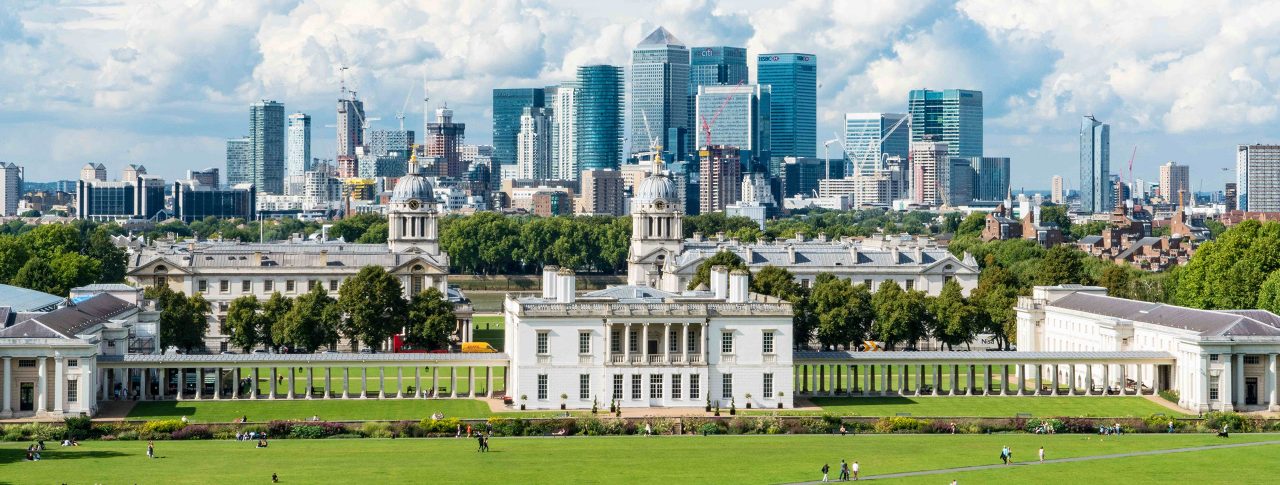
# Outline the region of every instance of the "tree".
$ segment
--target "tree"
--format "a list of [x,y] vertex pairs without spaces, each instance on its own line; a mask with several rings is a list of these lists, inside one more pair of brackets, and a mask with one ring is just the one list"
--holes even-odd
[[357,342],[363,342],[374,349],[380,349],[383,343],[403,326],[406,303],[402,295],[402,287],[397,279],[378,266],[366,266],[356,275],[350,278],[339,290],[339,307],[346,316],[340,330],[352,343],[353,349]]
[[916,343],[927,335],[931,320],[923,292],[915,291],[904,292],[895,281],[885,280],[872,298],[872,304],[875,315],[875,321],[872,327],[872,333],[885,344],[886,349],[892,349],[899,343],[906,342],[909,348],[915,348]]
[[1224,233],[1217,239],[1200,245],[1189,263],[1178,270],[1175,298],[1177,304],[1196,308],[1211,309],[1228,309],[1249,308],[1259,302],[1259,290],[1272,273],[1280,268],[1280,223],[1270,222],[1263,224],[1256,221],[1243,221]]
[[1035,284],[1047,286],[1066,284],[1082,284],[1086,282],[1081,259],[1084,253],[1067,245],[1058,245],[1048,250],[1040,263]]
[[1116,264],[1109,264],[1103,271],[1098,284],[1105,287],[1109,296],[1120,298],[1132,298],[1131,283],[1131,279],[1130,272],[1125,268]]
[[1067,211],[1068,207],[1064,205],[1060,205],[1049,203],[1041,205],[1041,213],[1040,218],[1043,223],[1050,223],[1054,224],[1065,234],[1071,233],[1072,229],[1072,223]]
[[278,322],[282,322],[293,306],[293,300],[283,296],[280,292],[276,291],[262,306],[262,315],[258,322],[258,341],[274,349],[278,349],[286,343],[283,337],[275,334]]
[[127,256],[123,249],[119,248],[112,242],[109,226],[99,226],[90,234],[85,250],[85,255],[100,263],[100,274],[97,281],[107,283],[114,283],[123,282],[127,267]]
[[851,348],[850,344],[864,340],[876,315],[871,303],[871,294],[865,285],[853,285],[848,280],[837,277],[829,273],[823,273],[818,276],[810,297],[813,312],[817,318],[817,338],[824,347],[836,348],[839,344]]
[[416,346],[429,349],[446,349],[449,344],[449,337],[454,334],[457,327],[457,319],[451,302],[436,288],[428,288],[427,290],[413,296],[408,305],[408,323],[406,327],[406,341]]
[[747,266],[743,260],[733,252],[727,251],[719,251],[699,264],[693,277],[688,284],[688,289],[692,290],[696,289],[699,285],[706,284],[710,287],[710,272],[712,267],[721,265],[725,266],[730,271],[737,269],[747,269]]
[[26,260],[9,283],[12,285],[56,295],[65,294],[58,279],[54,274],[52,268],[44,258],[36,256]]
[[231,301],[226,315],[221,324],[222,333],[229,335],[230,344],[246,352],[259,343],[271,344],[270,342],[261,340],[259,331],[262,325],[261,305],[256,296],[246,295],[235,299]]
[[985,226],[987,212],[973,212],[964,218],[959,224],[955,231],[956,237],[967,235],[980,235]]
[[307,351],[313,351],[323,345],[335,346],[338,336],[337,324],[342,317],[336,300],[329,296],[322,285],[316,284],[306,293],[296,298],[290,308],[272,329],[277,341],[289,346],[293,349],[301,349]]
[[945,283],[938,297],[931,299],[930,310],[936,322],[933,334],[936,339],[947,345],[949,350],[962,343],[967,344],[971,342],[978,329],[976,325],[978,321],[976,311],[964,297],[960,286],[954,279]]
[[1016,336],[1016,300],[1019,292],[1016,279],[1009,272],[999,265],[990,265],[980,274],[978,287],[970,294],[970,300],[975,310],[978,331],[990,333],[995,337],[998,347],[1007,350]]
[[31,259],[29,251],[25,245],[19,238],[10,236],[0,236],[0,283],[8,283],[13,280],[21,268]]
[[766,265],[753,275],[750,282],[751,290],[756,293],[780,298],[791,303],[793,310],[793,343],[798,348],[806,348],[811,340],[818,325],[817,314],[813,311],[809,290],[796,282],[793,275],[787,269],[771,265]]
[[69,224],[41,224],[22,236],[31,253],[39,255],[50,260],[58,254],[79,252],[81,248],[81,238],[79,230]]
[[1280,270],[1272,272],[1263,283],[1259,291],[1258,299],[1256,307],[1262,309],[1275,313],[1280,314]]
[[71,288],[88,285],[99,281],[102,265],[100,261],[88,256],[73,252],[58,254],[50,260],[50,266],[58,283],[56,295],[68,294]]
[[174,291],[165,285],[149,287],[146,291],[146,298],[156,301],[156,306],[160,313],[158,324],[161,348],[175,347],[186,352],[205,348],[204,340],[208,327],[209,303],[199,294],[189,297],[182,293]]

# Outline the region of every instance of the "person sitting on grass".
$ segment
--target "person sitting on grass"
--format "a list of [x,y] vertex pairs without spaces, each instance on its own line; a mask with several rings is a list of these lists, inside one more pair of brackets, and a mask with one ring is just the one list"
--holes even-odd
[[268,447],[268,442],[264,439],[259,439],[256,445],[257,448],[264,448]]

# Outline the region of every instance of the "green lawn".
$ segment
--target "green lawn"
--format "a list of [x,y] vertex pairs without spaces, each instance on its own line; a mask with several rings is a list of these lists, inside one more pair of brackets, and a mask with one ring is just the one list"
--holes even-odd
[[[495,415],[483,401],[469,399],[405,400],[372,400],[313,400],[236,402],[232,401],[217,402],[205,400],[200,402],[188,401],[165,401],[139,402],[128,415],[128,419],[156,419],[186,416],[193,422],[229,422],[246,415],[250,421],[289,420],[300,420],[318,416],[323,420],[420,420],[440,411],[447,417],[464,418],[484,418]],[[554,412],[516,412],[499,414],[521,417],[541,417],[563,414]]]
[[909,413],[914,416],[1012,417],[1022,412],[1037,416],[1138,417],[1158,413],[1174,416],[1176,412],[1140,397],[976,397],[970,397],[925,397],[811,398],[812,403],[823,408],[823,412],[811,414],[835,414],[847,416],[893,416],[899,413]]
[[[157,460],[145,459],[146,442],[86,442],[75,448],[50,447],[40,462],[21,461],[26,443],[0,443],[0,477],[11,483],[264,483],[275,472],[283,483],[468,483],[499,481],[510,483],[782,483],[818,479],[822,463],[838,464],[841,459],[859,461],[865,475],[996,463],[1000,447],[1008,444],[1019,458],[1030,458],[1036,448],[1043,445],[1052,457],[1086,456],[1223,443],[1210,435],[1131,435],[1103,440],[1087,435],[1015,435],[710,436],[702,437],[493,438],[489,454],[476,453],[473,439],[273,440],[268,449],[256,449],[252,442],[218,441],[156,441]],[[1273,479],[1280,461],[1280,444],[1219,452],[1190,452],[1146,458],[1126,458],[1071,464],[1016,467],[985,472],[961,483],[1080,483],[1086,481],[1140,483],[1204,483],[1229,479],[1233,483],[1263,483]],[[1234,435],[1229,442],[1280,440],[1278,435]],[[948,483],[950,475],[934,475],[920,483]]]
[[476,341],[480,341],[487,342],[499,351],[503,350],[504,335],[503,330],[504,318],[500,315],[482,315],[473,317],[472,321],[473,327],[473,336]]
[[[382,371],[382,383],[380,388],[378,368],[368,368],[362,381],[360,368],[348,368],[347,387],[349,395],[357,395],[363,390],[376,394],[380,389],[386,394],[394,394],[398,386],[402,385],[401,390],[406,395],[411,395],[415,383],[414,368],[384,367]],[[260,395],[265,397],[270,391],[271,368],[258,368],[258,386]],[[330,379],[330,391],[339,395],[343,388],[343,376],[341,368],[331,368]],[[277,368],[278,383],[276,387],[278,395],[283,396],[287,393],[289,378],[289,367]],[[294,369],[294,387],[296,395],[303,395],[307,387],[305,370]],[[439,371],[437,385],[440,393],[446,393],[450,391],[449,369],[441,367]],[[468,393],[470,385],[466,368],[456,369],[458,392]],[[483,367],[474,367],[474,373],[477,391],[485,392],[486,381]],[[493,367],[494,389],[500,392],[504,387],[504,369],[500,367]],[[322,368],[313,369],[313,386],[318,393],[322,392],[324,384],[324,372]],[[431,388],[431,369],[425,366],[421,371],[421,383],[424,388]],[[252,377],[251,368],[241,368],[240,373],[241,378],[248,378]],[[206,391],[205,400],[213,397]],[[404,373],[402,379],[398,377],[397,371]],[[188,377],[193,374],[188,370]],[[367,381],[367,387],[362,383]]]

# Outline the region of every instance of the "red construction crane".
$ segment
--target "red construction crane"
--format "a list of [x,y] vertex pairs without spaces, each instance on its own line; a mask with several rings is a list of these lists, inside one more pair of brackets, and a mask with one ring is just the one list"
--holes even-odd
[[[723,101],[709,122],[705,118],[700,116],[705,139],[706,141],[705,145],[708,146],[712,145],[711,140],[711,130],[719,116],[723,111],[729,102],[736,96],[737,92],[731,92]],[[741,86],[745,84],[745,80],[739,82],[736,86]]]

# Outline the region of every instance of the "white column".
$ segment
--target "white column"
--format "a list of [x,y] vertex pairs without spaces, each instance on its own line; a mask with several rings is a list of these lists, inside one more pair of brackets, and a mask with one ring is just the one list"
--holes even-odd
[[[1268,409],[1271,411],[1280,411],[1280,386],[1277,382],[1278,366],[1278,355],[1273,353],[1268,355],[1268,362],[1265,373],[1265,379],[1266,383],[1265,387],[1268,398]],[[8,385],[6,380],[6,390]],[[6,370],[7,368],[7,360],[6,362]]]
[[46,410],[47,391],[46,393],[47,382],[46,357],[37,357],[38,376],[37,389],[37,413],[44,413]]
[[671,364],[670,355],[669,351],[670,347],[670,323],[664,323],[663,326],[663,360],[664,364]]
[[965,394],[970,396],[974,395],[975,380],[976,374],[974,365],[971,364],[966,366],[967,370],[967,373],[966,380],[967,378]]
[[259,368],[255,366],[251,368],[251,374],[252,384],[250,390],[250,399],[258,399],[259,393]]
[[469,386],[467,396],[470,397],[475,397],[475,372],[473,366],[468,366],[467,369]]
[[403,382],[403,367],[397,366],[397,381],[396,398],[404,398],[403,390],[404,389]]
[[2,369],[0,375],[3,379],[3,398],[2,407],[0,407],[0,418],[7,418],[12,416],[11,397],[12,392],[11,387],[12,376],[11,369],[11,357],[6,356],[1,358],[3,362]]
[[1222,354],[1223,371],[1220,377],[1219,382],[1220,388],[1219,399],[1221,403],[1221,409],[1225,411],[1230,411],[1234,410],[1234,354]]
[[438,377],[439,379],[438,370],[438,366],[432,366],[431,369],[432,373],[432,377],[431,381],[432,385],[429,397],[434,398],[438,398]]
[[269,394],[268,399],[276,399],[277,389],[278,369],[273,366],[270,370]]
[[1000,395],[1010,395],[1009,364],[1004,364],[1006,365],[1002,365],[1002,370],[1001,375],[1002,377],[1000,389]]
[[623,333],[621,345],[623,349],[624,360],[626,365],[631,365],[630,354],[631,323],[623,323]]
[[959,365],[952,365],[951,391],[950,395],[959,395]]
[[683,358],[682,363],[686,364],[686,365],[690,363],[689,346],[689,332],[690,324],[685,322],[682,326],[681,342],[680,342],[679,346],[682,350],[682,356]]
[[202,398],[202,393],[204,378],[204,367],[197,367],[196,372],[195,399],[200,401]]
[[1195,375],[1197,383],[1198,395],[1195,402],[1199,405],[1194,410],[1202,412],[1210,410],[1209,392],[1210,376],[1210,362],[1208,354],[1202,354],[1200,358],[1200,366]]
[[1014,379],[1014,395],[1023,395],[1025,386],[1025,364],[1015,364],[1014,369],[1015,376]]
[[295,380],[295,369],[291,363],[289,367],[288,384],[288,388],[286,394],[286,399],[294,399],[295,395],[295,389],[296,385]]
[[240,394],[239,389],[241,386],[241,371],[239,367],[235,367],[232,372],[233,374],[232,399],[240,399]]
[[414,388],[415,386],[414,399],[420,399],[424,397],[423,391],[421,387],[421,366],[415,366],[414,371],[414,377],[415,381]]
[[942,366],[937,364],[933,365],[933,377],[932,394],[935,396],[940,396],[942,393]]
[[313,367],[308,366],[306,369],[306,382],[304,386],[304,391],[305,399],[312,399],[312,389],[314,381],[313,377],[314,377]]
[[331,367],[325,367],[324,370],[324,386],[323,384],[324,399],[331,399]]
[[643,363],[647,365],[649,361],[649,354],[647,342],[648,342],[649,330],[649,323],[644,323],[642,326],[642,335],[639,343],[643,361]]
[[1038,364],[1034,365],[1036,371],[1035,380],[1035,395],[1043,395],[1043,370],[1042,365]]
[[890,390],[890,376],[892,365],[886,364],[880,366],[881,389],[880,390],[880,395],[887,395]]
[[1059,395],[1059,368],[1058,364],[1051,364],[1050,368],[1052,373],[1051,382],[1052,388],[1051,395],[1055,396]]
[[361,389],[360,398],[365,400],[368,396],[368,392],[367,371],[367,367],[361,367]]
[[342,390],[341,399],[349,399],[349,367],[342,367]]
[[457,376],[456,367],[449,367],[450,371],[450,397],[454,398],[458,397],[457,386]]
[[[141,387],[140,388],[140,400],[144,401],[149,400],[149,387],[150,375],[152,370],[148,368],[142,368],[140,376]],[[150,399],[155,399],[154,395],[150,395]]]
[[493,377],[493,366],[485,366],[486,390],[485,397],[492,397],[493,395],[494,380]]
[[55,373],[53,403],[53,409],[54,413],[62,413],[63,409],[65,381],[65,359],[59,355],[54,358]]
[[1093,371],[1093,364],[1088,364],[1085,368],[1085,374],[1086,372],[1085,381],[1086,386],[1085,393],[1087,395],[1092,395],[1094,386]]
[[[1105,396],[1108,390],[1111,385],[1110,374],[1111,368],[1111,364],[1102,364],[1103,376],[1103,395]],[[1206,369],[1207,372],[1207,366]]]
[[214,386],[213,397],[216,401],[220,399],[222,379],[222,368],[214,368],[215,376],[215,381]]
[[[709,348],[710,344],[708,332],[709,332],[709,322],[705,322],[701,327],[700,349],[702,358],[701,363],[703,365],[709,365]],[[710,384],[708,383],[707,389],[710,389]]]
[[1234,371],[1233,395],[1237,404],[1237,408],[1244,408],[1246,400],[1244,394],[1246,390],[1244,380],[1244,372],[1245,368],[1244,361],[1245,353],[1235,354],[1236,359]]
[[1076,375],[1075,368],[1075,364],[1068,364],[1068,370],[1067,370],[1069,390],[1068,395],[1074,396],[1078,394],[1077,387],[1075,379]]
[[384,367],[380,366],[378,368],[378,375],[379,387],[378,399],[382,399],[385,398],[385,372]]

